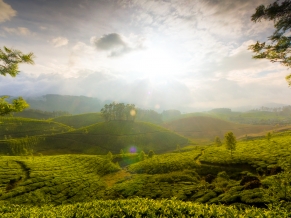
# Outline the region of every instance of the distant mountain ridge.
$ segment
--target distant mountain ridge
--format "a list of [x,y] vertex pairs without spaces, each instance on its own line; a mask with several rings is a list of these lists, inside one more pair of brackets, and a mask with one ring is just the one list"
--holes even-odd
[[43,96],[41,97],[43,98],[27,98],[26,101],[30,104],[30,108],[46,111],[67,111],[72,114],[76,114],[94,112],[99,112],[103,106],[106,102],[99,100],[101,99],[91,97],[81,96],[58,95],[54,94],[48,94]]

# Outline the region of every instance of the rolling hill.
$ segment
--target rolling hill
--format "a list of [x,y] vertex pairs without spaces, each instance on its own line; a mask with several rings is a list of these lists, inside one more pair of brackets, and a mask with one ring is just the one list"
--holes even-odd
[[70,127],[63,124],[51,121],[24,118],[8,117],[0,117],[0,140],[9,139],[13,139],[23,137],[25,137],[43,135],[48,135],[57,133],[66,132],[73,130],[74,129]]
[[41,141],[33,148],[35,152],[40,152],[44,154],[65,154],[74,153],[97,154],[106,154],[109,150],[113,153],[119,153],[122,148],[126,152],[133,152],[143,150],[146,152],[152,150],[157,153],[168,152],[166,151],[175,150],[178,144],[182,146],[187,145],[190,140],[169,130],[153,124],[142,122],[114,121],[103,122],[65,133],[46,136],[45,139]]
[[274,126],[268,125],[254,125],[242,124],[234,123],[219,119],[211,117],[203,116],[197,116],[193,117],[183,118],[166,123],[162,126],[173,131],[177,133],[193,139],[200,139],[213,141],[216,136],[223,137],[226,132],[231,131],[237,136],[240,136],[250,134],[259,133],[264,131],[268,131],[274,129]]
[[52,119],[52,121],[58,122],[74,128],[79,128],[91,125],[99,122],[103,122],[105,120],[101,117],[101,113],[87,113],[85,114],[62,116]]

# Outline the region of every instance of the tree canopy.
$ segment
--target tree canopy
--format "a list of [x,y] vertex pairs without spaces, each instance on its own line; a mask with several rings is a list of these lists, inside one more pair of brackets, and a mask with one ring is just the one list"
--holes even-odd
[[[284,0],[280,4],[278,0],[273,3],[267,6],[261,5],[256,8],[256,12],[252,15],[251,20],[254,22],[259,22],[262,20],[270,20],[274,21],[274,25],[275,29],[274,33],[269,37],[267,42],[261,42],[257,41],[256,44],[250,45],[249,49],[253,51],[255,54],[252,58],[259,59],[267,59],[273,62],[278,62],[287,67],[291,67],[291,49],[291,38],[290,34],[291,26],[291,0]],[[291,73],[285,77],[290,87],[291,85]]]
[[[34,64],[33,57],[34,59],[34,57],[33,53],[25,54],[18,50],[12,49],[10,49],[4,46],[2,50],[0,47],[0,75],[6,76],[8,74],[13,77],[15,77],[20,72],[18,69],[18,65],[21,63]],[[27,102],[21,97],[18,98],[13,100],[11,104],[5,100],[9,97],[7,96],[4,96],[0,97],[0,116],[8,115],[14,112],[19,112],[28,107],[29,106]]]
[[116,120],[128,120],[134,121],[136,114],[136,109],[134,104],[130,104],[118,103],[112,102],[114,103],[106,104],[105,105],[101,110],[102,117],[107,121]]

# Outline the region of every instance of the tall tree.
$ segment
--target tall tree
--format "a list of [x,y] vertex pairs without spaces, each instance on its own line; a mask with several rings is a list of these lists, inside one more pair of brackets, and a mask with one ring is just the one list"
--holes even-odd
[[226,148],[231,151],[231,156],[232,158],[232,153],[236,148],[236,138],[233,133],[234,132],[229,132],[225,134],[225,136]]
[[[262,20],[270,20],[274,21],[274,25],[275,29],[274,33],[269,37],[267,42],[259,42],[257,41],[255,45],[250,45],[249,49],[253,51],[255,54],[252,58],[259,59],[268,59],[272,62],[278,62],[287,67],[291,67],[291,38],[290,34],[291,24],[291,0],[284,0],[280,4],[278,0],[273,3],[267,6],[261,5],[256,8],[256,12],[253,14],[251,20],[255,22],[259,22]],[[291,85],[291,73],[285,77],[290,87]]]
[[[19,74],[20,71],[19,71],[18,67],[20,63],[34,64],[33,57],[34,59],[34,57],[33,53],[25,54],[18,50],[12,49],[10,49],[4,46],[2,50],[0,47],[0,75],[6,76],[7,74],[13,77],[14,77]],[[7,96],[2,96],[4,97],[0,97],[0,116],[2,116],[10,114],[14,112],[19,112],[28,107],[29,106],[22,97],[13,100],[11,104],[5,100],[9,97]]]

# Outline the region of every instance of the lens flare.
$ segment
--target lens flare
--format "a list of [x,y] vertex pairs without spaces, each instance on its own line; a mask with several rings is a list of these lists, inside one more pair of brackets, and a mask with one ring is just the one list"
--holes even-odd
[[136,111],[135,110],[131,110],[130,113],[131,116],[135,116],[136,115]]
[[136,153],[137,150],[135,146],[131,146],[133,147],[130,147],[129,151],[131,152],[129,153]]

